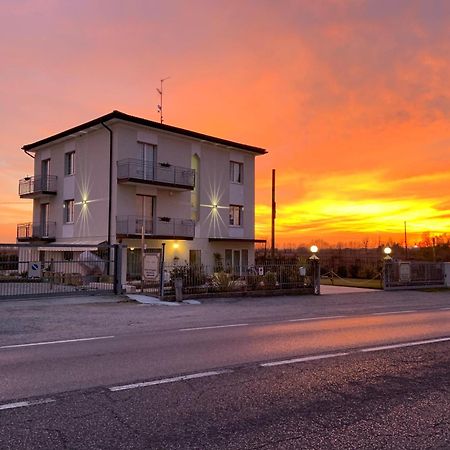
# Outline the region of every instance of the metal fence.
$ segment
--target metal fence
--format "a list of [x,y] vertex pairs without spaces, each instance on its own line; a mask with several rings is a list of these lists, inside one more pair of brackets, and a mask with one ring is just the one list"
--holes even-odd
[[383,286],[385,290],[404,289],[417,289],[427,287],[445,287],[445,272],[444,263],[409,261],[400,261],[388,260],[384,262],[383,277]]
[[109,245],[96,246],[76,245],[66,246],[62,245],[12,244],[0,244],[0,298],[48,296],[55,295],[69,295],[103,293],[119,293],[121,289],[120,282],[120,253],[117,246]]
[[313,288],[313,272],[310,264],[303,266],[296,264],[273,265],[269,264],[256,266],[236,266],[230,267],[198,265],[164,265],[163,274],[163,283],[160,282],[160,273],[152,280],[146,280],[142,284],[140,276],[140,253],[133,257],[128,256],[127,284],[135,286],[138,292],[143,288],[144,292],[155,295],[160,295],[160,290],[163,285],[163,296],[174,296],[177,283],[181,283],[183,295],[219,293],[227,294],[232,293],[261,291],[287,290]]

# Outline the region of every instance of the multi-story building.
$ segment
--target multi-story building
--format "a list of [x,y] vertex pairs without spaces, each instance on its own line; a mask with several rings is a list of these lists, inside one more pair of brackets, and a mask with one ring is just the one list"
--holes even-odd
[[121,243],[127,244],[129,252],[140,251],[143,236],[146,249],[159,249],[166,242],[166,262],[213,265],[220,258],[224,265],[245,266],[254,262],[254,225],[255,157],[266,153],[265,149],[206,135],[114,111],[108,114],[33,143],[23,146],[23,150],[34,158],[34,176],[21,179],[19,183],[19,197],[33,199],[33,219],[31,223],[17,225],[17,242],[37,242],[45,247],[53,244],[72,244],[97,245],[103,242],[110,244]]

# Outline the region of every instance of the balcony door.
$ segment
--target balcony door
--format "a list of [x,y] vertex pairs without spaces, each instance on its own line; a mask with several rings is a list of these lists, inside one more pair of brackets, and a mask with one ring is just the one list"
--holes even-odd
[[138,158],[142,167],[142,178],[145,180],[154,180],[155,176],[156,156],[156,146],[149,144],[145,143],[141,143]]
[[50,204],[46,203],[45,204],[41,204],[40,227],[39,234],[43,237],[48,237],[49,235],[49,224],[48,220],[49,216],[49,205]]
[[144,234],[154,234],[153,227],[154,229],[154,220],[155,198],[154,196],[136,194],[136,209],[137,213],[136,220],[136,234],[142,234],[142,227],[144,227]]
[[40,186],[36,187],[35,185],[35,189],[44,191],[48,191],[48,187],[47,185],[48,181],[48,177],[50,173],[50,159],[46,159],[41,161],[41,177]]

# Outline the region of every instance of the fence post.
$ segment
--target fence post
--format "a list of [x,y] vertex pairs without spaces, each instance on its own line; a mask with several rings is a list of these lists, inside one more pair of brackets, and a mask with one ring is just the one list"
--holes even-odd
[[391,284],[392,266],[392,259],[388,254],[383,260],[383,274],[382,272],[383,278],[383,290],[385,290],[389,288]]
[[165,250],[165,243],[162,243],[161,257],[160,266],[160,299],[163,300],[164,296],[164,270]]
[[318,257],[314,254],[309,258],[309,259],[311,263],[312,277],[313,287],[314,291],[314,295],[320,295],[320,261]]
[[[123,294],[122,283],[122,269],[123,259],[122,250],[125,247],[119,244],[113,244],[114,252],[114,267],[113,290],[114,294]],[[126,245],[125,248],[126,250]]]

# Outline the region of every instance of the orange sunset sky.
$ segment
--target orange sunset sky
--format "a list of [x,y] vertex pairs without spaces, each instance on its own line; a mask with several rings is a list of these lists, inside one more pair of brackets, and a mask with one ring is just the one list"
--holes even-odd
[[277,245],[285,245],[325,241],[332,244],[369,240],[369,245],[401,238],[405,220],[411,245],[425,232],[441,234],[450,230],[450,0],[127,0],[0,0],[0,168],[1,172],[0,209],[0,242],[14,242],[17,223],[31,221],[31,200],[18,199],[18,179],[32,172],[32,160],[20,150],[21,146],[116,109],[158,121],[156,88],[161,77],[171,76],[165,83],[164,114],[168,124],[266,148],[270,154],[256,158],[256,237],[270,239],[270,196],[271,168],[277,169]]

